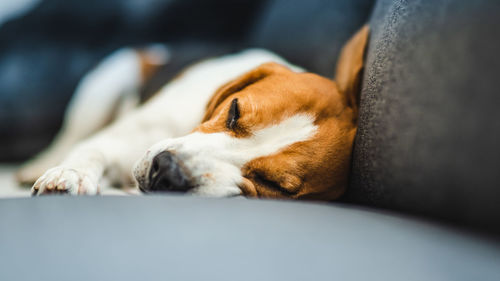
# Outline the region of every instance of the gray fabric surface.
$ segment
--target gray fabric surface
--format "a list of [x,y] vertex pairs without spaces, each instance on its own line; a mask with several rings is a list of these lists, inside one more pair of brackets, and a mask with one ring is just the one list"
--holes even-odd
[[326,205],[256,200],[232,199],[217,200],[188,197],[148,197],[59,197],[0,200],[0,253],[0,280],[316,280],[455,280],[500,280],[500,244],[426,223],[396,216],[357,209],[340,205]]
[[359,129],[355,144],[351,185],[346,197],[349,201],[423,214],[473,226],[500,232],[500,109],[499,73],[500,69],[500,1],[452,1],[448,0],[426,1],[394,1],[382,0],[377,3],[371,22],[372,31],[362,92]]
[[306,1],[298,0],[271,0],[264,8],[251,37],[251,44],[269,49],[279,54],[288,60],[313,72],[329,77],[333,77],[336,63],[340,50],[349,37],[368,20],[374,0],[310,0]]

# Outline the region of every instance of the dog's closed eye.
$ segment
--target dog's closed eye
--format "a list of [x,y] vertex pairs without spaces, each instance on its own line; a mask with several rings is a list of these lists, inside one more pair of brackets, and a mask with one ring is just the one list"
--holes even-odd
[[236,128],[237,122],[240,117],[240,113],[238,105],[238,99],[236,98],[232,100],[228,115],[228,117],[226,121],[226,127],[231,130],[233,130]]

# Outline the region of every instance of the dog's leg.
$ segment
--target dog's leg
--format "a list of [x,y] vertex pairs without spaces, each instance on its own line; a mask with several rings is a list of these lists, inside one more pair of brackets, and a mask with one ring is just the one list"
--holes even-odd
[[[101,131],[76,145],[60,165],[49,170],[37,180],[33,187],[33,192],[38,194],[47,193],[95,194],[99,192],[98,185],[104,173],[111,170],[120,176],[122,182],[132,179],[131,170],[134,163],[148,147],[159,140],[184,134],[192,130],[201,117],[193,115],[186,117],[182,120],[178,120],[180,112],[189,113],[185,106],[193,106],[183,99],[174,95],[170,98],[166,92],[167,97],[163,99],[154,99],[143,106],[128,114]],[[199,105],[193,107],[201,114],[203,106]],[[178,94],[182,96],[182,91]]]
[[18,182],[24,184],[33,184],[47,169],[60,163],[76,143],[98,131],[122,114],[125,110],[129,110],[138,104],[138,96],[137,91],[143,79],[142,67],[145,53],[152,60],[157,59],[153,63],[162,64],[166,62],[166,58],[153,57],[156,53],[160,52],[159,48],[151,48],[138,51],[130,48],[125,48],[115,52],[104,60],[81,80],[67,109],[62,128],[48,148],[22,166],[16,175]]
[[123,183],[133,179],[131,171],[134,163],[151,145],[165,138],[177,137],[189,133],[201,121],[206,103],[209,97],[224,80],[218,79],[207,79],[206,75],[208,68],[203,68],[200,74],[195,66],[192,71],[187,71],[182,77],[163,88],[158,95],[141,107],[121,118],[106,128],[76,146],[60,165],[48,170],[35,183],[32,189],[33,194],[37,195],[50,193],[93,194],[99,193],[98,185],[105,172],[112,170],[114,175],[119,174]]
[[85,141],[81,142],[60,165],[47,171],[43,176],[38,179],[34,185],[32,190],[34,194],[53,193],[88,194],[95,194],[99,193],[98,183],[106,170],[111,169],[118,172],[127,181],[128,172],[136,159],[151,143],[169,135],[164,132],[151,128],[143,128],[142,120],[137,118],[123,118],[118,122]]

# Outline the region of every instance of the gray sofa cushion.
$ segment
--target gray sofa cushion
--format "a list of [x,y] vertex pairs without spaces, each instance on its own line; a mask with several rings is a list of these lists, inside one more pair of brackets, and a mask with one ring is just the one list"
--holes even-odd
[[245,280],[410,280],[500,280],[500,248],[498,244],[469,235],[407,218],[339,205],[328,205],[237,199],[207,199],[188,197],[58,197],[0,200],[0,253],[0,280]]
[[447,0],[427,1],[382,0],[377,3],[371,22],[372,31],[362,91],[359,129],[355,143],[351,187],[346,197],[349,201],[429,215],[500,232],[500,109],[499,73],[500,67],[500,1],[451,1]]

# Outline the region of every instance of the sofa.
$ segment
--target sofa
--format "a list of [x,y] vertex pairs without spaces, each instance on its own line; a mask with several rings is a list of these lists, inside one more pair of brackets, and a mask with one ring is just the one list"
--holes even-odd
[[[202,21],[187,21],[184,32],[162,33],[159,28],[144,38],[137,36],[132,25],[130,33],[107,40],[105,45],[86,50],[90,56],[78,56],[88,68],[108,52],[123,43],[138,44],[154,39],[168,41],[185,61],[230,49],[249,47],[268,48],[313,72],[332,78],[339,49],[351,35],[367,21],[371,31],[361,89],[359,126],[354,145],[349,186],[345,195],[336,202],[302,202],[242,199],[214,199],[167,195],[145,196],[55,197],[0,199],[0,280],[422,280],[500,280],[500,148],[500,97],[497,84],[500,73],[500,2],[493,0],[466,1],[462,0],[335,0],[287,0],[245,1],[221,2],[198,9],[195,1],[190,1],[191,8],[172,11],[175,1],[152,1],[180,19],[174,24],[182,24],[194,12]],[[46,130],[22,132],[15,136],[2,132],[10,140],[35,138],[40,141],[32,147],[32,153],[48,142],[55,129],[47,125]],[[60,108],[37,120],[42,124],[61,118],[64,105],[71,95],[66,90],[58,96]],[[82,48],[77,39],[65,36],[64,42],[43,37],[49,44]],[[73,85],[84,70],[59,75],[73,75],[76,79],[62,82]],[[99,27],[80,25],[83,34]],[[22,159],[26,154],[3,159]],[[9,87],[22,87],[9,80]],[[6,58],[0,59],[0,74]],[[50,99],[52,91],[42,89]],[[233,16],[237,8],[243,16]],[[17,20],[21,30],[23,17]],[[0,88],[8,84],[0,79]],[[167,23],[156,20],[155,26]]]

